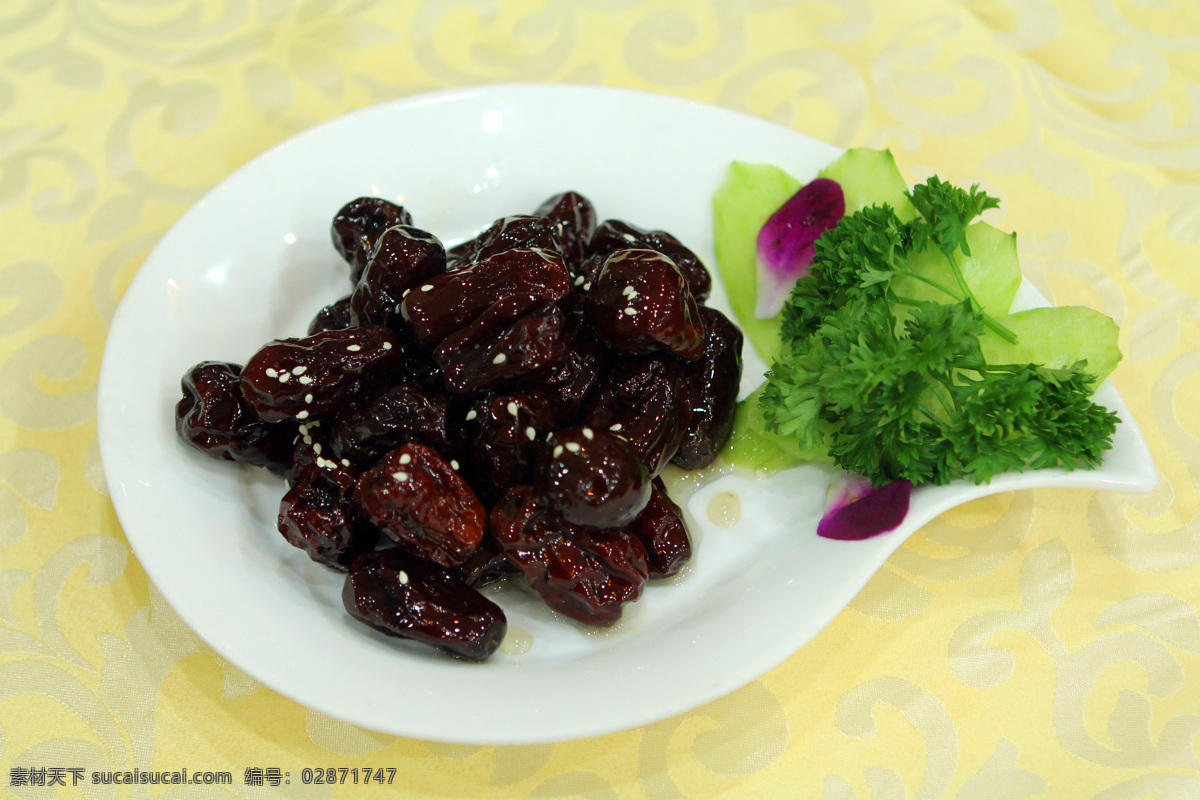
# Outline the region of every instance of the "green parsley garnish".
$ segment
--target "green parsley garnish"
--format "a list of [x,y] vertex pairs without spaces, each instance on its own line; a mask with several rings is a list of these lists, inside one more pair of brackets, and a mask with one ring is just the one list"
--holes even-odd
[[[1095,379],[1084,360],[1061,368],[1024,364],[988,364],[979,345],[985,326],[1010,343],[1017,342],[1011,330],[981,310],[962,274],[954,253],[970,254],[966,231],[972,221],[999,201],[974,187],[966,191],[934,177],[907,194],[919,216],[903,222],[888,205],[866,207],[847,216],[818,239],[809,273],[797,282],[782,312],[782,350],[773,365],[759,403],[768,430],[795,439],[803,449],[826,449],[836,464],[879,485],[904,478],[916,484],[944,484],[961,477],[983,484],[1001,472],[1052,467],[1068,469],[1095,467],[1111,444],[1118,417],[1091,400]],[[948,260],[955,285],[943,284],[914,269],[909,259],[933,247]],[[942,303],[899,296],[892,285],[900,275],[931,285],[947,297]]]

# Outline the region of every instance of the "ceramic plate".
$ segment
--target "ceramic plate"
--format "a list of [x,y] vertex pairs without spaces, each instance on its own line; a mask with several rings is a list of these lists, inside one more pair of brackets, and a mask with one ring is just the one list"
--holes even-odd
[[[415,97],[364,109],[300,134],[243,166],[186,213],[154,249],[128,290],[110,329],[99,387],[100,446],[114,505],[135,554],[167,601],[217,652],[274,690],[320,712],[378,731],[440,741],[501,744],[544,742],[606,734],[681,713],[735,690],[785,659],[823,629],[908,535],[946,509],[986,494],[1048,485],[1145,492],[1154,484],[1153,464],[1135,424],[1111,384],[1102,386],[1098,399],[1122,415],[1114,448],[1096,472],[1004,475],[986,487],[952,486],[915,492],[908,520],[896,531],[864,542],[830,542],[814,535],[829,478],[823,470],[805,467],[760,480],[727,474],[703,486],[686,501],[697,553],[683,575],[649,588],[615,629],[596,632],[557,617],[522,589],[508,585],[488,592],[508,613],[510,637],[492,659],[481,664],[458,661],[376,633],[351,619],[341,607],[341,575],[317,566],[281,538],[274,523],[283,484],[265,473],[209,459],[184,446],[174,434],[173,413],[183,372],[202,359],[242,362],[271,338],[302,335],[317,309],[349,293],[347,271],[330,244],[329,221],[342,204],[361,195],[380,195],[410,208],[416,223],[453,244],[502,216],[529,212],[553,193],[573,188],[591,198],[600,216],[671,231],[713,265],[710,198],[731,159],[774,163],[805,179],[840,153],[836,148],[762,120],[681,99],[610,89],[553,85],[506,85]],[[709,522],[707,505],[719,491],[738,494],[743,515],[731,528]],[[749,356],[744,390],[760,381],[762,363]],[[1026,286],[1020,304],[1044,302]],[[710,303],[725,309],[719,289]]]

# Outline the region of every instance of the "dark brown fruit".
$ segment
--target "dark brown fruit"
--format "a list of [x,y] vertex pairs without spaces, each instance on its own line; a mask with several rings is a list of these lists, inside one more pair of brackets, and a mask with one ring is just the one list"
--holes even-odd
[[403,314],[421,345],[431,350],[448,336],[464,328],[502,299],[519,296],[538,298],[556,302],[571,294],[571,280],[561,255],[545,249],[515,249],[498,254],[469,267],[435,276],[408,293],[401,305]]
[[241,388],[253,409],[262,419],[273,422],[287,420],[304,422],[330,417],[346,404],[357,400],[372,388],[372,379],[384,379],[389,372],[399,369],[404,361],[398,338],[382,325],[323,332],[301,339],[276,340],[261,349],[248,361],[241,374]]
[[684,469],[693,470],[710,466],[727,442],[732,431],[741,379],[743,335],[741,330],[716,309],[703,307],[701,313],[706,334],[706,343],[703,358],[682,366],[689,387],[690,417],[684,428],[681,443],[671,462]]
[[391,325],[394,318],[400,317],[400,304],[406,292],[446,270],[446,253],[440,241],[429,233],[411,226],[397,225],[384,231],[377,241],[351,296],[351,305],[356,325]]
[[645,509],[629,527],[630,531],[639,538],[646,550],[650,578],[668,577],[677,573],[692,555],[692,544],[679,507],[670,498],[661,479],[655,477],[650,500]]
[[540,249],[563,255],[563,250],[559,228],[554,221],[536,215],[515,215],[499,219],[468,244],[456,249],[455,255],[461,263],[473,263],[482,261],[496,254],[516,249]]
[[585,306],[588,318],[602,340],[619,352],[632,355],[668,351],[688,360],[696,360],[702,356],[705,342],[703,327],[696,302],[676,265],[667,257],[654,250],[620,250],[609,257],[587,293]]
[[494,507],[491,515],[492,529],[498,543],[508,559],[520,569],[530,586],[554,609],[584,624],[599,626],[611,625],[620,618],[624,604],[640,598],[648,573],[644,546],[637,537],[624,530],[593,530],[571,525],[556,517],[531,486],[515,488]]
[[676,453],[682,440],[689,413],[689,391],[683,368],[677,360],[664,354],[620,361],[613,366],[600,382],[583,415],[583,422],[596,430],[608,432],[626,440],[642,461],[651,477],[657,475]]
[[291,462],[292,442],[296,435],[296,426],[284,423],[274,424],[264,422],[254,411],[241,390],[241,366],[225,362],[207,361],[196,365],[185,374],[181,382],[183,398],[176,404],[176,430],[182,439],[197,450],[219,459],[265,467],[281,475]]
[[448,397],[420,384],[406,383],[387,388],[371,398],[339,413],[332,421],[332,446],[338,456],[346,458],[364,468],[398,446],[411,442],[424,444],[444,454],[455,452],[456,443],[450,427]]
[[342,330],[356,326],[350,306],[350,295],[338,301],[322,308],[312,320],[307,331],[307,335],[311,336],[318,333],[334,330]]
[[466,327],[444,338],[432,357],[442,370],[446,384],[453,393],[468,393],[527,383],[555,367],[562,359],[568,347],[565,313],[549,299],[525,295],[514,295],[497,301]]
[[391,451],[359,477],[354,494],[360,509],[374,525],[403,548],[417,556],[445,567],[458,566],[480,545],[487,522],[487,514],[471,488],[446,459],[432,449],[420,444],[405,444]]
[[512,487],[530,482],[534,463],[545,446],[545,438],[552,428],[553,420],[548,402],[539,392],[521,394],[484,396],[474,400],[465,416],[465,429],[469,438],[464,454],[469,464],[472,483],[480,494],[490,500],[496,499]]
[[553,511],[572,524],[597,528],[621,527],[632,522],[648,503],[652,480],[641,460],[627,442],[610,433],[585,426],[577,426],[555,432],[547,443],[537,468],[535,486]]
[[503,640],[507,627],[506,619],[501,609],[469,586],[454,573],[419,559],[397,548],[361,555],[349,569],[342,596],[344,606],[353,617],[386,634],[412,639],[464,658],[477,661],[485,659],[495,651]]
[[613,253],[621,249],[642,248],[654,250],[667,256],[674,262],[686,279],[690,290],[698,302],[703,302],[710,294],[712,281],[710,273],[697,256],[670,233],[660,230],[645,230],[619,220],[607,220],[595,229],[587,254],[593,260],[601,262]]
[[537,208],[535,215],[545,217],[555,223],[563,254],[572,273],[576,275],[587,254],[587,249],[596,228],[596,214],[592,203],[585,197],[573,191],[568,191],[550,197]]
[[361,517],[352,499],[357,472],[351,467],[322,458],[308,466],[285,494],[280,505],[277,523],[278,529],[289,543],[306,551],[312,560],[343,572],[357,556],[373,548],[378,538],[378,531]]
[[411,215],[402,207],[378,197],[361,197],[343,206],[334,217],[331,228],[331,236],[335,249],[351,266],[351,284],[357,283],[377,240],[384,231],[396,225],[412,225]]

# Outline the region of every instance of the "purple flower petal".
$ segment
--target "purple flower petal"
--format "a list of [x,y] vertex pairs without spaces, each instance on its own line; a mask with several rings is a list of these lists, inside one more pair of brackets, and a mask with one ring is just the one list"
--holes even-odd
[[817,178],[803,187],[767,219],[757,237],[758,268],[756,318],[767,319],[778,314],[797,279],[806,274],[814,256],[814,243],[824,231],[834,226],[845,213],[845,200],[841,185],[831,179]]
[[850,485],[829,508],[818,524],[817,532],[820,537],[845,541],[865,539],[895,529],[906,517],[913,485],[907,480],[899,480],[874,489],[867,484]]

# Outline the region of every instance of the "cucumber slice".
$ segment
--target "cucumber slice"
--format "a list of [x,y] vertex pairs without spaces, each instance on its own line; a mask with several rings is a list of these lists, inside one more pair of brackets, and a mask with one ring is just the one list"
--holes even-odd
[[780,168],[770,165],[733,162],[727,170],[725,178],[713,197],[714,245],[718,268],[731,308],[746,337],[765,362],[771,363],[780,351],[780,318],[756,319],[755,312],[757,297],[757,263],[756,242],[759,231],[769,217],[800,189],[801,183]]
[[784,437],[767,430],[758,401],[765,388],[760,387],[738,405],[733,430],[722,457],[734,466],[753,471],[777,471],[812,462],[831,462],[829,455],[823,451],[802,449],[794,438]]
[[[966,281],[985,312],[995,317],[1007,314],[1022,280],[1015,233],[1005,233],[984,222],[976,222],[967,228],[967,242],[972,255],[966,257],[960,250],[954,254]],[[958,286],[947,258],[939,249],[931,248],[910,258],[909,263],[916,272],[957,290]],[[892,281],[892,287],[898,296],[918,300],[928,300],[941,303],[954,302],[955,298],[926,283],[907,276],[899,276]]]
[[984,359],[990,364],[1021,364],[1032,363],[1055,368],[1067,367],[1081,359],[1087,360],[1087,371],[1097,377],[1097,385],[1107,378],[1123,357],[1119,349],[1119,328],[1113,320],[1100,312],[1081,306],[1062,306],[1032,309],[997,318],[1018,335],[1018,343],[1010,344],[989,330],[980,339]]
[[903,222],[916,217],[916,211],[906,196],[909,187],[900,172],[890,151],[864,148],[856,148],[847,151],[819,173],[819,177],[835,180],[842,186],[845,199],[845,213],[848,215],[865,207],[888,203]]

